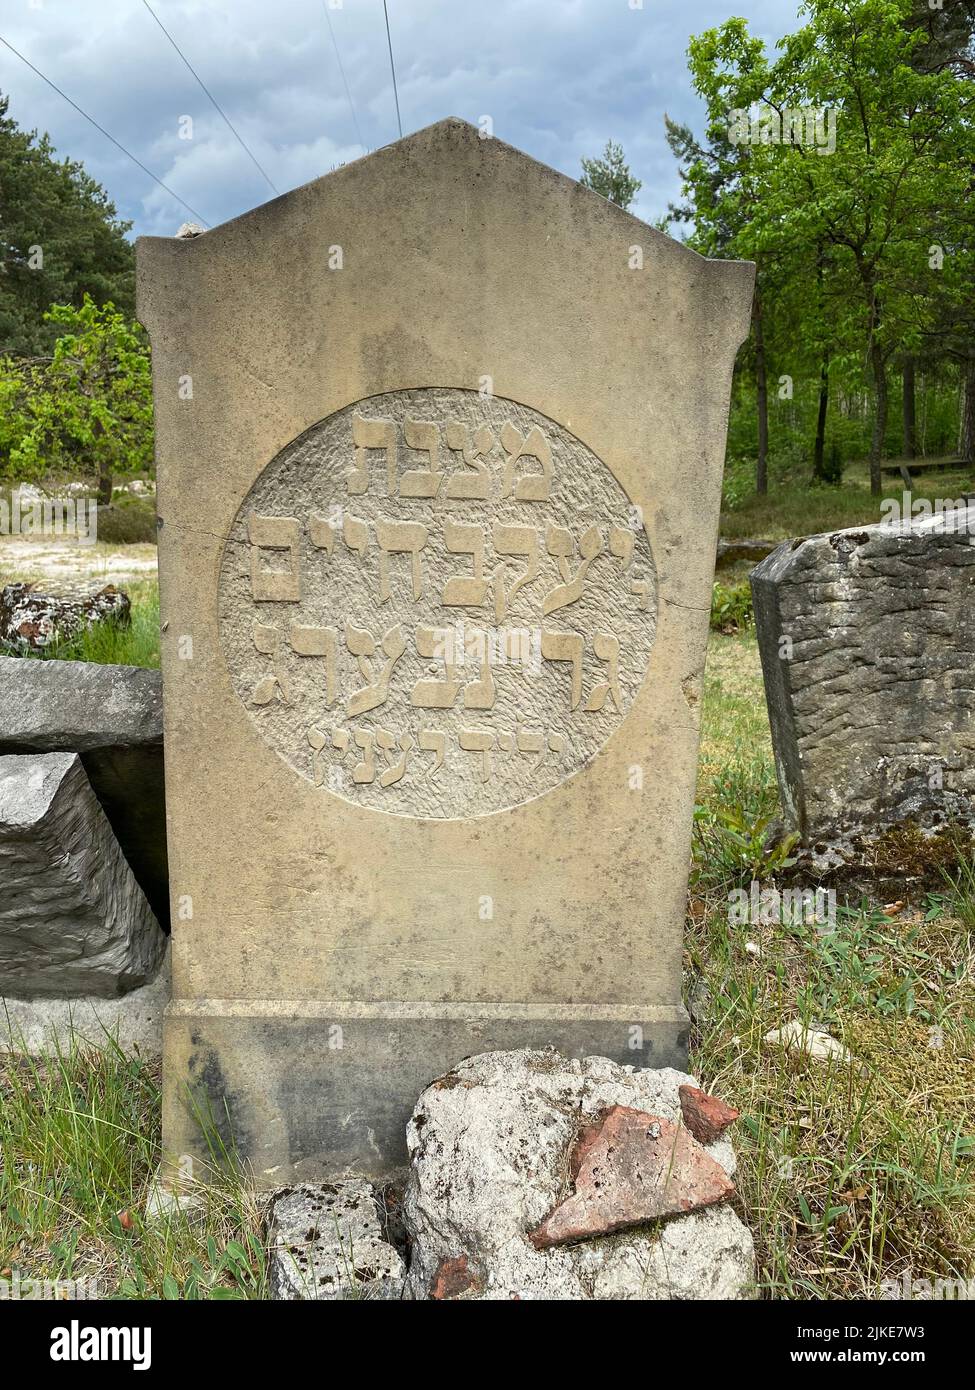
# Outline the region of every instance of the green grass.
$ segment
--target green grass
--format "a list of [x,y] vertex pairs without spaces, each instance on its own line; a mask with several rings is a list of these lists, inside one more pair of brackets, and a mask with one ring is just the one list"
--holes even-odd
[[111,621],[100,622],[70,638],[55,643],[35,655],[41,659],[58,659],[157,668],[160,664],[159,601],[157,580],[148,578],[127,583],[124,587],[131,600],[131,623],[124,626]]
[[160,1155],[160,1092],[157,1066],[123,1055],[108,1039],[100,1048],[80,1043],[42,1057],[0,1053],[0,1278],[96,1280],[100,1297],[163,1298],[260,1298],[265,1294],[266,1264],[258,1207],[246,1184],[215,1169],[213,1183],[199,1187],[197,1209],[147,1221],[144,1211]]
[[[815,925],[739,925],[729,922],[729,890],[748,883],[762,821],[776,810],[774,778],[755,639],[712,636],[706,682],[698,797],[706,834],[697,823],[695,871],[688,912],[685,958],[689,997],[708,1002],[697,1012],[690,1067],[706,1086],[743,1111],[736,1129],[741,1212],[756,1237],[759,1289],[764,1297],[835,1299],[875,1298],[886,1279],[975,1277],[975,1125],[970,1094],[975,1055],[975,872],[971,865],[946,880],[943,892],[920,903],[840,909],[834,931]],[[795,1019],[830,1033],[851,1049],[854,1065],[823,1064],[764,1043],[765,1034]],[[748,833],[721,834],[723,812]]]
[[[880,500],[871,496],[863,465],[847,469],[842,486],[812,488],[806,485],[772,483],[767,497],[751,495],[736,507],[723,510],[719,532],[725,539],[756,538],[779,540],[800,535],[804,536],[881,521]],[[956,499],[963,493],[975,488],[975,479],[969,469],[927,474],[913,479],[911,492],[914,499]],[[883,496],[901,499],[904,489],[901,479],[883,477]]]

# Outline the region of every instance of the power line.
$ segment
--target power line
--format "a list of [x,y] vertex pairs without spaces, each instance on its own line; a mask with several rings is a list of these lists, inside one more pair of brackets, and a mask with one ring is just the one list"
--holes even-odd
[[333,27],[331,22],[327,0],[322,0],[323,7],[332,42],[348,101],[360,148],[365,149],[358,123],[355,110]]
[[143,0],[143,4],[214,107],[276,196],[279,192],[268,175],[220,106],[153,9],[147,0]]
[[387,36],[394,94],[399,135],[402,139],[402,127],[398,97],[395,67],[391,40],[388,11],[386,0],[383,1]]
[[205,227],[210,226],[202,216],[197,212],[96,121],[32,63],[0,35],[0,42],[16,56],[115,146],[192,215],[195,219]]

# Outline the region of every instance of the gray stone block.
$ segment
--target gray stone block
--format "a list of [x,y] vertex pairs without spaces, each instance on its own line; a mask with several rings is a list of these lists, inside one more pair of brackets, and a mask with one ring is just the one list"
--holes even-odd
[[0,657],[0,754],[65,751],[79,753],[92,786],[114,830],[122,851],[159,922],[168,926],[168,872],[166,846],[161,674],[156,670],[89,663]]
[[975,545],[975,507],[917,522],[872,525],[783,543],[752,572],[751,583],[780,792],[787,822],[807,843],[875,831],[907,821],[932,829],[954,816],[970,822],[975,794],[975,686],[971,677],[975,653]]
[[356,1179],[339,1182],[302,1186],[279,1194],[271,1202],[269,1222],[269,1279],[272,1298],[288,1301],[310,1300],[321,1301],[356,1299],[397,1300],[403,1297],[406,1269],[401,1255],[385,1236],[376,1194],[369,1182]]
[[165,938],[119,847],[76,753],[10,755],[0,758],[0,993],[22,998],[44,997],[117,996],[146,983],[155,973],[165,949]]

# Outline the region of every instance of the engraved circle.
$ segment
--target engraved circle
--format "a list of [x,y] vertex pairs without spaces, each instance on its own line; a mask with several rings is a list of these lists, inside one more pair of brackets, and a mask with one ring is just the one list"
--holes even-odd
[[419,818],[468,818],[510,808],[546,793],[591,762],[622,722],[644,678],[655,633],[658,587],[653,558],[639,512],[608,468],[569,431],[527,406],[454,387],[390,392],[355,403],[316,424],[280,452],[260,474],[238,511],[223,552],[219,596],[221,641],[233,686],[260,735],[304,779],[361,807]]

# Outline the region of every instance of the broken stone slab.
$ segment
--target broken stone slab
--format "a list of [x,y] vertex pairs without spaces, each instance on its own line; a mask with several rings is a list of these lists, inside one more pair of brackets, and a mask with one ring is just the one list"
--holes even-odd
[[0,994],[29,999],[40,997],[116,997],[145,984],[155,976],[167,941],[132,873],[87,778],[79,756],[73,752],[0,756]]
[[742,561],[759,562],[777,548],[779,542],[771,540],[749,538],[732,540],[720,538],[716,549],[716,569],[721,569]]
[[100,1048],[116,1046],[124,1053],[150,1059],[161,1057],[163,1016],[171,994],[171,974],[168,950],[153,980],[122,996],[111,999],[97,997],[21,999],[0,995],[0,1051],[32,1055],[44,1055],[67,1050],[75,1043]]
[[166,848],[161,673],[157,670],[92,663],[0,657],[0,754],[77,752],[133,872],[161,924],[168,924],[168,870]]
[[33,583],[17,582],[0,588],[0,645],[15,651],[40,652],[59,641],[65,641],[102,622],[110,621],[120,626],[128,626],[131,621],[131,602],[127,594],[110,583],[96,592],[46,593]]
[[401,1254],[386,1237],[377,1193],[370,1183],[359,1178],[324,1184],[304,1184],[273,1196],[269,1210],[269,1278],[272,1297],[284,1301],[369,1299],[390,1301],[404,1297],[406,1267]]
[[[536,1250],[529,1236],[571,1191],[570,1162],[580,1132],[613,1106],[642,1113],[647,1124],[680,1125],[680,1085],[694,1084],[694,1078],[673,1069],[636,1069],[601,1058],[569,1059],[553,1049],[523,1049],[471,1057],[432,1084],[420,1097],[407,1130],[411,1164],[402,1213],[412,1253],[408,1285],[412,1298],[445,1300],[742,1298],[750,1296],[753,1277],[753,1242],[749,1232],[729,1205],[721,1205],[607,1235],[595,1235],[572,1244]],[[735,1165],[732,1144],[724,1137],[701,1152],[723,1170],[729,1188]]]
[[975,797],[975,697],[971,677],[975,651],[975,608],[971,601],[975,572],[975,505],[917,520],[870,525],[783,543],[751,573],[751,584],[779,787],[787,831],[798,831],[804,844],[822,847],[854,837],[870,838],[905,821],[930,831],[955,817],[970,825]]
[[736,1189],[724,1170],[683,1127],[637,1109],[618,1105],[607,1108],[577,1138],[569,1164],[572,1193],[561,1201],[529,1237],[538,1250],[593,1236],[600,1236],[714,1205],[733,1196]]
[[740,1111],[729,1106],[717,1096],[710,1095],[697,1087],[683,1084],[679,1089],[679,1097],[684,1124],[701,1144],[711,1144],[718,1140],[729,1126],[739,1117]]
[[781,1028],[771,1030],[763,1037],[766,1044],[781,1046],[792,1052],[798,1052],[814,1060],[849,1064],[855,1059],[844,1045],[823,1031],[807,1027],[797,1018]]

